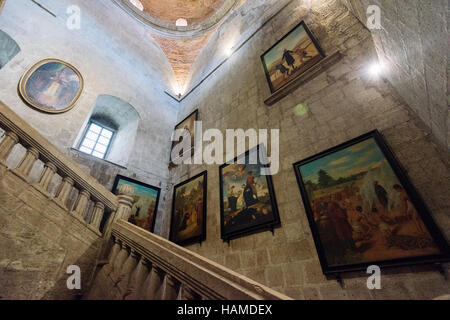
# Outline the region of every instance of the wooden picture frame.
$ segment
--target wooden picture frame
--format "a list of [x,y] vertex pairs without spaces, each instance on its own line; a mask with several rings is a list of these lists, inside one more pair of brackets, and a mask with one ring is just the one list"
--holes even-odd
[[[195,121],[198,121],[199,115],[199,111],[200,110],[196,109],[176,125],[174,129],[174,133],[177,129],[182,129],[186,127],[190,131],[191,135],[191,148],[188,150],[182,150],[182,154],[179,155],[179,158],[181,158],[186,154],[184,153],[189,153],[191,157],[194,155],[195,133]],[[172,156],[172,151],[176,145],[182,141],[183,140],[179,141],[172,141],[172,146],[170,150],[171,154],[170,155],[170,160],[169,167],[173,167],[176,166],[173,161]]]
[[449,261],[449,246],[433,219],[424,203],[379,132],[375,130],[304,160],[293,164],[308,219],[321,265],[324,275],[366,270],[369,265],[376,265],[380,267],[389,267],[442,262]]
[[[302,21],[292,29],[287,34],[261,55],[261,59],[270,90],[272,94],[278,91],[293,81],[306,71],[321,61],[326,56],[316,39],[304,21]],[[296,65],[297,61],[301,60],[300,64]]]
[[75,67],[68,63],[58,59],[44,59],[35,64],[24,73],[19,82],[18,89],[21,97],[28,105],[42,112],[55,114],[67,112],[72,109],[82,93],[84,85],[84,81],[82,75]]
[[[133,205],[131,215],[127,221],[148,231],[153,233],[154,231],[161,191],[161,188],[147,184],[125,176],[117,175],[113,185],[112,192],[117,195],[118,191],[122,184],[127,184],[132,186],[135,190]],[[149,215],[150,210],[153,210],[153,216]],[[151,221],[148,220],[150,216]]]
[[[228,242],[232,239],[262,231],[270,230],[273,232],[275,227],[281,226],[281,223],[276,200],[272,179],[271,175],[260,175],[260,169],[269,167],[261,164],[259,151],[263,146],[259,145],[238,156],[231,161],[219,166],[220,193],[221,238]],[[252,151],[258,153],[258,164],[250,164],[248,160]],[[238,163],[238,160],[245,157],[245,164]],[[241,187],[243,191],[238,191]]]
[[[174,186],[172,204],[170,232],[169,240],[180,245],[188,245],[194,243],[202,243],[206,238],[207,183],[207,171],[204,171]],[[186,188],[188,188],[188,194],[186,194]]]

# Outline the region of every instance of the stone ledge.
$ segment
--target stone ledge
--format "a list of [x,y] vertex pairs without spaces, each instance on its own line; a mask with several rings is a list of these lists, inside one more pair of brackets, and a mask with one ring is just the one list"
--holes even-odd
[[343,56],[340,51],[337,51],[322,60],[312,67],[272,94],[263,102],[267,105],[271,106],[282,99],[289,94],[297,89],[304,84],[313,79],[326,70],[338,62]]

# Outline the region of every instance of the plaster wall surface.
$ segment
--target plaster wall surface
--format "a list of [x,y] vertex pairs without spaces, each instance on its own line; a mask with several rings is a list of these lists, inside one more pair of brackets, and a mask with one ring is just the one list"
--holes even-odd
[[[0,30],[4,31],[19,44],[21,51],[0,70],[0,99],[61,150],[76,160],[80,166],[106,186],[111,188],[116,174],[133,177],[143,182],[165,188],[168,176],[167,165],[169,158],[170,139],[178,111],[176,103],[164,93],[165,85],[173,81],[173,72],[166,58],[160,48],[148,34],[148,30],[143,25],[136,21],[111,1],[105,0],[88,1],[44,0],[37,1],[53,13],[56,18],[29,0],[15,0],[7,2],[0,16]],[[133,106],[139,114],[140,119],[135,138],[128,142],[131,146],[127,164],[115,165],[80,153],[71,149],[76,146],[89,118],[98,96],[105,94],[117,97]],[[53,115],[40,112],[29,107],[22,101],[17,92],[17,86],[20,78],[33,64],[44,58],[58,58],[75,66],[81,73],[84,79],[84,91],[73,109],[66,113]],[[80,10],[80,29],[68,29],[67,24],[72,14],[67,11],[71,5],[76,5]],[[163,213],[164,200],[160,206]],[[156,221],[156,232],[160,223]],[[164,218],[160,214],[158,219]]]
[[[426,299],[449,293],[449,284],[436,269],[429,267],[406,267],[382,271],[382,290],[368,290],[366,286],[367,274],[348,274],[344,280],[344,289],[335,281],[326,279],[322,272],[293,169],[292,164],[372,130],[377,129],[383,134],[394,153],[425,201],[437,223],[448,239],[450,235],[450,199],[448,195],[450,188],[450,172],[445,163],[447,158],[433,143],[427,128],[387,81],[369,76],[367,69],[371,62],[378,58],[370,32],[338,1],[311,1],[311,8],[304,7],[304,1],[294,1],[272,20],[181,103],[180,120],[198,108],[199,118],[203,123],[203,129],[218,128],[224,133],[226,129],[280,129],[280,171],[273,179],[282,225],[274,234],[264,232],[232,240],[230,246],[220,239],[219,165],[181,165],[171,170],[171,183],[175,184],[208,169],[207,241],[187,248],[296,299]],[[342,60],[271,107],[263,102],[270,94],[259,56],[304,18],[328,56],[337,49],[343,54]],[[295,112],[297,104],[307,104],[308,112],[302,115]],[[209,57],[196,61],[198,65],[207,64]],[[168,236],[170,224],[164,225],[164,234]]]

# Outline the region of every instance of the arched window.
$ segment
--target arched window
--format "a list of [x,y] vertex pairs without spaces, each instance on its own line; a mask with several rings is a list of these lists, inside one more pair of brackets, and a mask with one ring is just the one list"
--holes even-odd
[[19,46],[8,34],[1,30],[0,31],[0,69],[2,68],[20,52],[21,50]]
[[139,123],[139,115],[133,106],[117,97],[106,95],[100,95],[97,100],[87,124],[84,129],[80,140],[77,147],[79,151],[91,155],[95,157],[113,162],[120,165],[126,165],[133,147]]

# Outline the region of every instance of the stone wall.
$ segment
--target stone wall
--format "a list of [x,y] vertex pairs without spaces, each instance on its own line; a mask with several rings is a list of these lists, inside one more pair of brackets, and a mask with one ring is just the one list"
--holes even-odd
[[442,0],[398,1],[370,0],[341,0],[365,25],[367,18],[366,12],[369,5],[377,5],[381,11],[381,30],[375,29],[371,30],[372,35],[378,55],[385,66],[388,78],[397,91],[427,126],[443,149],[448,151],[450,147],[450,115],[448,101],[449,90],[448,81],[448,23],[448,1]]
[[[169,159],[170,138],[178,110],[176,102],[164,93],[164,84],[172,83],[173,74],[170,65],[159,47],[150,36],[142,25],[109,0],[89,1],[66,1],[40,0],[38,2],[57,16],[55,18],[31,1],[25,0],[8,1],[0,17],[0,30],[4,31],[16,41],[22,50],[0,70],[0,99],[62,151],[71,156],[89,173],[98,179],[107,187],[111,187],[117,174],[133,177],[145,183],[158,186],[165,190],[168,176],[167,164]],[[98,96],[105,94],[117,97],[132,105],[140,115],[136,138],[128,143],[133,145],[127,163],[121,166],[81,154],[71,149],[77,146]],[[63,114],[52,115],[39,112],[25,105],[17,93],[17,87],[19,80],[26,70],[40,60],[46,58],[58,58],[75,66],[81,73],[84,79],[84,91],[73,109]],[[81,18],[80,30],[71,30],[66,27],[69,16],[66,11],[70,5],[76,5],[80,8]],[[158,219],[163,218],[164,202],[162,200]],[[156,221],[156,231],[159,231],[160,220]]]
[[[344,281],[345,290],[335,281],[327,279],[323,276],[293,169],[292,164],[372,130],[380,130],[417,189],[423,197],[438,224],[448,238],[450,234],[449,200],[450,172],[443,160],[445,155],[441,154],[432,143],[423,122],[419,120],[387,81],[369,76],[366,69],[377,57],[370,32],[337,0],[313,1],[311,11],[298,8],[299,1],[294,1],[260,31],[182,102],[179,121],[198,107],[199,119],[203,121],[203,129],[218,128],[224,133],[226,129],[249,128],[280,129],[280,171],[273,179],[282,225],[274,234],[264,232],[232,240],[230,247],[220,239],[219,166],[180,166],[171,170],[171,183],[176,184],[204,170],[208,170],[207,239],[200,245],[192,245],[187,248],[296,299],[408,299],[431,298],[448,293],[448,284],[436,269],[425,267],[411,267],[383,270],[382,290],[367,290],[365,273],[349,275]],[[340,62],[269,108],[263,102],[270,94],[259,56],[303,19],[306,21],[328,55],[339,49],[344,56]],[[308,105],[308,112],[302,116],[295,113],[295,106],[301,103]],[[164,227],[164,234],[168,236],[169,226],[168,222]],[[169,206],[166,215],[170,214]]]
[[[45,195],[1,165],[0,166],[0,299],[77,299],[83,295],[91,279],[102,242],[101,235],[86,227],[86,224],[56,204],[53,200],[49,200]],[[78,265],[81,270],[81,290],[68,290],[66,283],[69,276],[66,272],[69,265]]]

